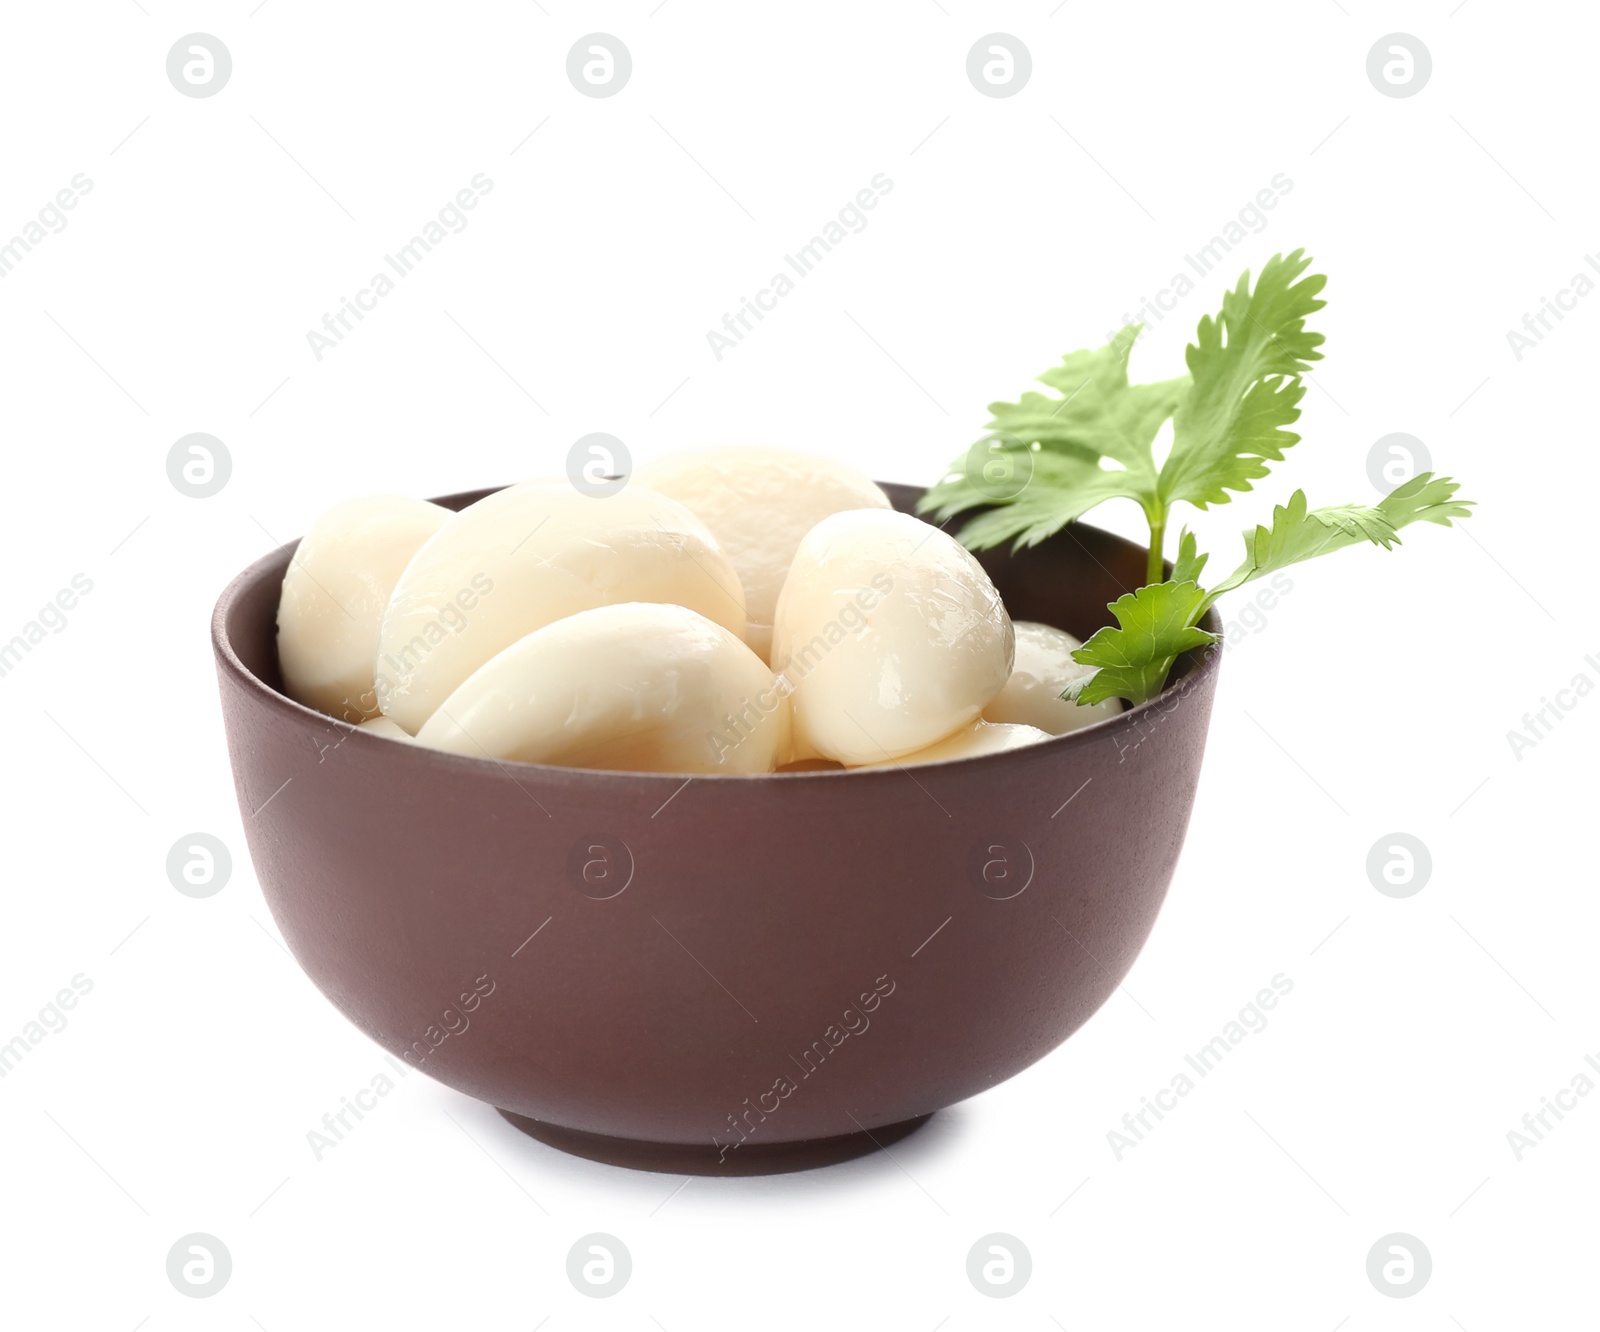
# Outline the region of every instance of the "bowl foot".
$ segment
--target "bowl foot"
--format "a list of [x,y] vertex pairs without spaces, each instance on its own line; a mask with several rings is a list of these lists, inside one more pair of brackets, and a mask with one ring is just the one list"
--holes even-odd
[[607,1136],[556,1126],[500,1108],[499,1113],[514,1126],[543,1143],[576,1156],[634,1169],[684,1175],[739,1176],[787,1173],[829,1165],[869,1154],[908,1136],[932,1117],[928,1114],[861,1132],[801,1141],[758,1143],[751,1141],[730,1149],[707,1145],[649,1142]]

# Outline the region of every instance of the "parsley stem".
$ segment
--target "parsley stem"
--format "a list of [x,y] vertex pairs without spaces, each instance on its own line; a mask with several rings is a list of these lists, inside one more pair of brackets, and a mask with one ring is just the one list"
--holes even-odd
[[1166,515],[1164,510],[1158,514],[1149,516],[1150,536],[1146,574],[1146,583],[1153,584],[1164,581],[1164,571],[1163,550]]

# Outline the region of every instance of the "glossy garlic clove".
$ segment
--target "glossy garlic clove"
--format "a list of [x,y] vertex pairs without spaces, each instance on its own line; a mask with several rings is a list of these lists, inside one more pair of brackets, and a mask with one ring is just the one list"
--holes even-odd
[[644,772],[753,774],[771,772],[788,751],[789,713],[780,683],[739,637],[695,612],[676,605],[629,603],[584,611],[541,628],[496,655],[457,688],[417,734],[417,743],[461,754],[572,767]]
[[778,601],[771,664],[791,685],[797,757],[823,756],[854,766],[907,754],[931,744],[974,720],[1011,674],[1013,629],[997,591],[976,559],[948,535],[911,516],[892,511],[860,510],[836,514],[819,523],[803,538]]
[[376,674],[382,710],[413,734],[475,670],[527,634],[578,612],[625,602],[675,603],[690,608],[739,636],[745,628],[744,599],[738,576],[703,522],[676,501],[642,487],[629,487],[611,496],[589,497],[561,483],[527,482],[489,496],[459,513],[420,551],[396,587],[381,629]]
[[449,510],[426,502],[398,496],[375,496],[345,502],[323,513],[300,542],[286,572],[279,603],[277,651],[285,689],[296,700],[353,724],[379,714],[374,668],[381,623],[394,588],[413,555],[453,516]]
[[361,722],[358,728],[363,731],[393,739],[410,741],[414,738],[389,717],[380,716]]
[[852,766],[863,768],[915,765],[948,761],[1017,749],[1052,739],[1051,734],[1033,726],[1018,724],[992,723],[980,720],[931,745],[895,759],[884,759]]
[[1121,712],[1120,700],[1110,699],[1084,707],[1061,698],[1062,692],[1071,684],[1096,670],[1074,661],[1070,653],[1082,645],[1078,639],[1050,625],[1027,621],[1014,621],[1015,651],[1013,670],[1004,687],[983,710],[983,718],[989,722],[1026,724],[1054,735],[1063,734]]

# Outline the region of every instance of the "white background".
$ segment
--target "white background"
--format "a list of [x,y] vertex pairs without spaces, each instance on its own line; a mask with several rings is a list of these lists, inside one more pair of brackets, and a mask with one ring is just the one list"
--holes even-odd
[[[1,1083],[0,1323],[21,1328],[611,1328],[1018,1327],[1507,1328],[1591,1325],[1600,1095],[1590,1095],[1519,1161],[1506,1136],[1600,1052],[1592,827],[1597,696],[1518,759],[1506,734],[1600,653],[1589,535],[1597,480],[1591,393],[1600,299],[1585,300],[1519,362],[1505,334],[1580,271],[1597,235],[1588,149],[1598,24],[1578,6],[1298,0],[1225,5],[1023,2],[339,4],[94,0],[7,8],[0,52],[0,238],[20,229],[80,171],[94,188],[0,283],[0,409],[7,490],[0,639],[82,572],[94,590],[0,685],[8,757],[0,1043],[81,972],[94,989]],[[1400,551],[1354,550],[1292,572],[1293,591],[1227,654],[1196,813],[1168,904],[1124,991],[1060,1051],[881,1155],[796,1177],[689,1182],[568,1159],[517,1134],[491,1111],[415,1074],[319,1162],[305,1135],[385,1066],[278,944],[246,856],[218,716],[206,618],[227,579],[339,499],[377,490],[433,495],[555,470],[580,434],[613,432],[641,459],[700,442],[766,442],[832,453],[883,479],[926,482],[981,432],[986,405],[1115,327],[1280,172],[1293,190],[1134,354],[1136,378],[1179,374],[1185,340],[1241,269],[1302,245],[1329,276],[1325,348],[1291,457],[1259,493],[1190,520],[1227,568],[1242,528],[1302,484],[1315,504],[1374,499],[1366,455],[1385,433],[1411,432],[1482,506],[1464,529],[1411,528]],[[1120,1162],[1106,1136],[1278,972],[1294,982],[1272,1019]],[[880,171],[894,188],[848,240],[719,363],[705,335]],[[306,334],[480,171],[493,193],[320,363]],[[593,31],[617,34],[633,53],[632,80],[612,99],[580,97],[564,75],[567,49]],[[236,857],[226,890],[196,902],[167,883],[167,848],[196,829],[219,835]],[[587,1300],[565,1278],[568,1247],[590,1230],[622,1238],[635,1268],[619,1296]],[[987,1300],[966,1279],[967,1249],[991,1230],[1025,1241],[1034,1276],[1014,1298]],[[997,29],[1029,45],[1034,74],[1015,97],[980,97],[964,74],[968,48]],[[220,495],[186,499],[167,482],[166,451],[193,430],[223,439],[235,470]],[[192,1230],[222,1238],[235,1268],[218,1296],[189,1300],[167,1281],[166,1251]],[[195,30],[227,43],[234,73],[214,98],[180,97],[164,74],[167,49]],[[1396,1230],[1424,1240],[1435,1268],[1420,1295],[1388,1299],[1365,1276],[1368,1248]],[[1428,45],[1434,73],[1416,97],[1380,97],[1364,71],[1374,41],[1399,30]],[[1394,901],[1368,882],[1368,849],[1396,830],[1422,838],[1434,861],[1423,892]],[[1131,509],[1096,518],[1133,533]]]

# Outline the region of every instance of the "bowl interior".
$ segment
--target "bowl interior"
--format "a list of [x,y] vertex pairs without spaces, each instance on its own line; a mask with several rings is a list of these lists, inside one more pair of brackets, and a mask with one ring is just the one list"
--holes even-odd
[[[1086,524],[1074,523],[1041,545],[1012,552],[1004,548],[976,553],[978,559],[996,585],[1012,618],[1047,623],[1085,640],[1111,620],[1106,605],[1144,583],[1146,550],[1125,539]],[[227,645],[249,673],[279,695],[283,692],[275,645],[277,604],[283,572],[296,543],[292,543],[253,568],[235,589],[228,604],[224,630]],[[879,482],[898,510],[913,514],[924,488]],[[457,512],[501,488],[493,487],[442,496],[432,501]],[[1168,682],[1169,690],[1196,668],[1200,655],[1190,652],[1179,658]],[[1204,627],[1221,632],[1215,609],[1209,612]],[[956,535],[968,516],[963,514],[944,529]]]

